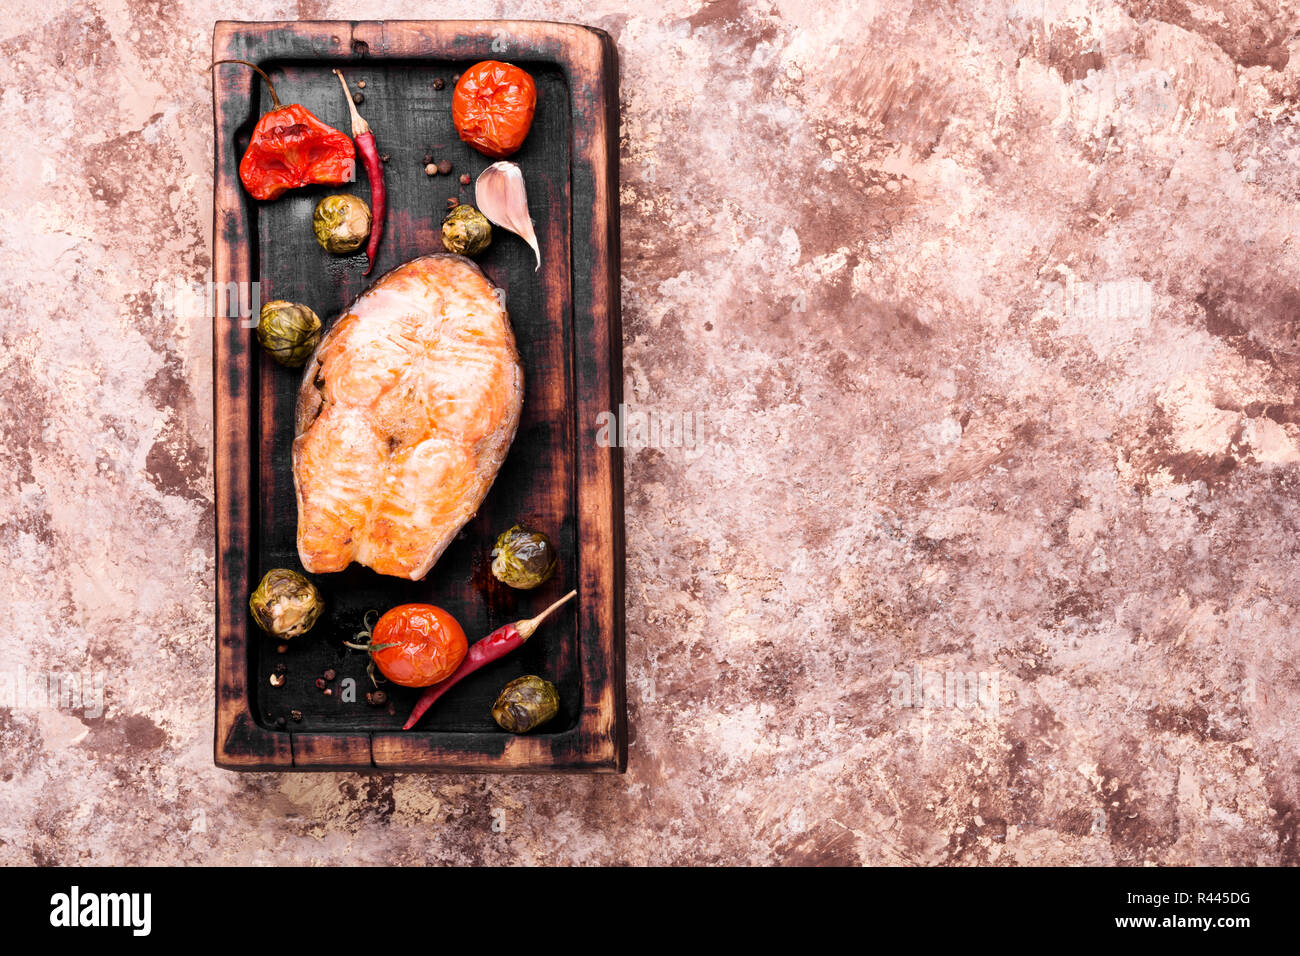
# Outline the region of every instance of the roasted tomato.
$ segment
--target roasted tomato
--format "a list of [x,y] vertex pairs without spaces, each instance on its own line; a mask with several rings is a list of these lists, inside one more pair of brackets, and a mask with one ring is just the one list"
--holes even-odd
[[454,90],[452,102],[453,123],[461,139],[487,155],[499,159],[509,156],[518,150],[527,136],[534,118],[537,97],[535,83],[528,74],[518,67],[499,61],[482,61],[463,73]]
[[372,659],[383,675],[395,684],[410,687],[424,687],[440,682],[455,672],[465,657],[468,649],[466,634],[453,616],[441,608],[426,604],[406,604],[391,609],[378,620],[371,632]]

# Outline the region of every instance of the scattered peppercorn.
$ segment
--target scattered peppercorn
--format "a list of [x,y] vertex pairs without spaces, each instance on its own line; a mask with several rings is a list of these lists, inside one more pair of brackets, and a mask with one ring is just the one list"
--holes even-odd
[[301,722],[303,718],[303,713],[299,710],[296,709],[291,711],[290,716],[295,722]]
[[333,689],[328,687],[324,689],[323,694],[328,697],[333,695]]
[[322,677],[327,681],[333,681],[337,675],[335,670],[331,668],[324,671]]
[[433,163],[429,163],[425,165],[424,171],[428,176],[432,176],[437,175],[437,167]]
[[277,661],[274,666],[274,673],[282,675],[286,673],[287,667],[283,661]]
[[364,95],[360,92],[354,92],[352,95],[352,99],[355,104],[359,105],[364,102]]
[[287,653],[288,648],[288,644],[278,644],[275,651],[279,654],[283,654]]
[[433,80],[433,88],[436,90],[440,90],[444,89],[445,85],[445,81],[443,78],[439,77]]
[[471,177],[469,173],[464,173],[460,176],[460,180],[461,185],[469,185],[471,182]]
[[360,80],[356,83],[358,87],[364,89],[366,86],[366,80]]
[[424,156],[423,162],[427,165],[433,162],[433,158],[432,154],[426,153]]
[[440,174],[445,175],[450,174],[452,170],[452,164],[450,160],[444,159],[437,164],[437,169]]
[[367,702],[374,706],[383,706],[387,701],[387,697],[386,692],[379,690],[367,693]]
[[326,685],[325,679],[321,678],[317,678],[315,681],[315,686],[319,689],[324,689]]
[[276,728],[284,728],[287,724],[285,717],[281,716],[276,719],[275,724]]
[[381,154],[380,158],[382,163],[388,163],[391,157],[390,154]]

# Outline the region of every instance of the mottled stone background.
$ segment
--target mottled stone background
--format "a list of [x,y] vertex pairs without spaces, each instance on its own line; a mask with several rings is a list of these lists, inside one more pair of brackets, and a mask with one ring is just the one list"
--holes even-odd
[[[741,0],[287,3],[9,0],[0,36],[0,590],[6,630],[0,675],[103,674],[104,713],[11,698],[0,710],[0,862],[226,862],[1297,863],[1300,810],[1297,527],[1300,523],[1300,263],[1293,237],[1300,186],[1300,14],[1291,0],[1030,0],[1026,2]],[[631,402],[699,416],[699,448],[641,450],[627,457],[629,770],[625,776],[534,778],[233,774],[212,766],[213,543],[211,327],[158,307],[178,279],[203,279],[211,261],[212,126],[207,62],[214,19],[436,16],[579,19],[608,29],[621,50],[625,382]],[[996,678],[997,705],[901,707],[902,677],[916,672]]]

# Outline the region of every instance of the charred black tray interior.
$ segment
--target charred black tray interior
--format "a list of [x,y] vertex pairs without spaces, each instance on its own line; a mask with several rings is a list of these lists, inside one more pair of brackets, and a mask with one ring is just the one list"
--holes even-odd
[[[298,710],[295,732],[399,728],[420,692],[381,682],[390,704],[381,708],[368,705],[367,655],[341,646],[362,628],[365,614],[413,601],[443,606],[461,622],[471,643],[507,621],[530,616],[577,585],[573,437],[572,326],[566,303],[542,282],[562,260],[564,277],[569,275],[570,100],[564,74],[554,65],[527,66],[538,86],[538,108],[531,134],[515,159],[524,170],[547,273],[534,271],[535,259],[524,241],[498,228],[488,251],[477,260],[491,281],[502,288],[526,374],[522,419],[510,452],[482,507],[422,582],[403,581],[354,566],[339,574],[311,576],[326,597],[328,608],[310,634],[290,642],[283,655],[272,638],[254,639],[250,661],[258,721],[269,727]],[[254,261],[261,301],[284,299],[312,306],[328,327],[357,295],[386,271],[417,256],[441,250],[439,227],[450,196],[473,203],[473,180],[492,160],[460,142],[451,122],[450,105],[455,77],[475,61],[421,59],[341,64],[350,85],[366,81],[360,110],[372,127],[385,163],[389,210],[375,270],[364,278],[365,254],[335,257],[318,246],[309,223],[321,196],[346,190],[370,199],[364,175],[352,186],[293,190],[272,203],[248,202],[258,241]],[[272,567],[302,569],[296,550],[296,508],[291,461],[294,409],[302,374],[278,366],[255,349],[259,438],[254,581]],[[572,610],[541,629],[520,651],[470,677],[440,701],[420,725],[425,731],[499,731],[489,709],[504,683],[525,673],[539,674],[557,684],[562,712],[540,732],[557,733],[573,727],[582,706]],[[517,592],[499,585],[488,571],[490,549],[497,534],[517,522],[547,532],[563,558],[553,579],[533,592]],[[350,128],[342,90],[329,62],[273,61],[266,64],[283,102],[298,101],[336,128]],[[270,104],[263,84],[256,83],[257,96],[236,148],[242,154],[254,122]],[[452,161],[452,174],[428,176],[424,157]],[[329,668],[337,672],[329,697],[314,682]],[[287,667],[285,685],[272,688],[270,678],[277,663]],[[355,681],[355,700],[344,701],[346,680]],[[463,172],[472,176],[469,187],[459,184]]]

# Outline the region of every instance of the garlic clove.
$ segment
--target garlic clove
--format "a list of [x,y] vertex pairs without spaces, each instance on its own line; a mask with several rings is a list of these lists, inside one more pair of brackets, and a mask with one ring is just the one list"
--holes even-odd
[[476,203],[480,212],[492,223],[518,235],[526,241],[535,253],[538,268],[540,268],[540,250],[528,208],[526,190],[522,171],[516,163],[501,160],[486,168],[478,177],[475,188]]

